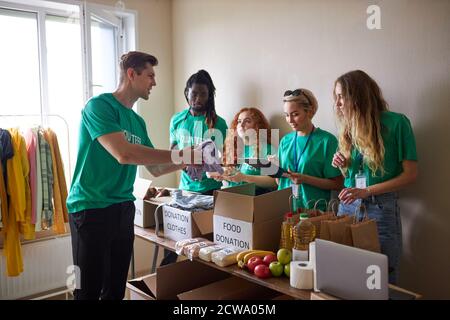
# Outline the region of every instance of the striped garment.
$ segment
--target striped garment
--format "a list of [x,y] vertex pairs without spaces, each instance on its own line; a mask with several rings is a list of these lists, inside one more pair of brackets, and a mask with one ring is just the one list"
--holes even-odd
[[42,213],[42,229],[49,229],[53,224],[53,208],[52,201],[53,197],[52,193],[53,189],[53,183],[52,160],[50,147],[48,143],[45,139],[41,128],[38,135],[40,155],[41,166],[42,186],[42,196],[43,200]]

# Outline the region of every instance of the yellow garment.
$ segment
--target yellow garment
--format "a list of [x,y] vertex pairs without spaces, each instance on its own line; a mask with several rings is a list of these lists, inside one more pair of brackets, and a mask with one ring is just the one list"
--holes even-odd
[[0,161],[0,190],[1,208],[2,218],[3,228],[6,229],[7,223],[8,212],[7,199],[6,188],[4,182],[4,178],[3,173],[2,164]]
[[7,189],[9,196],[9,208],[7,225],[5,232],[4,255],[6,256],[7,272],[8,276],[18,276],[23,270],[23,262],[21,250],[19,228],[19,224],[22,223],[27,227],[27,220],[31,222],[31,194],[28,183],[29,165],[26,150],[25,141],[17,129],[9,129],[14,155],[11,159],[7,160],[7,170],[8,174]]
[[[23,190],[20,192],[25,194],[25,209],[24,213],[25,219],[20,214],[20,221],[17,217],[16,219],[19,223],[19,230],[21,234],[23,234],[25,240],[31,240],[35,239],[35,225],[31,223],[31,192],[29,180],[30,168],[29,161],[27,153],[26,145],[24,137],[21,135],[17,129],[10,129],[10,134],[13,135],[12,130],[14,130],[16,135],[16,140],[12,139],[13,143],[15,143],[17,147],[17,152],[20,158],[20,165],[22,169],[22,179],[24,182]],[[16,154],[16,151],[13,152]]]
[[53,182],[54,215],[53,231],[59,234],[66,233],[66,228],[64,222],[68,222],[68,212],[66,204],[67,194],[67,187],[58,143],[56,134],[50,129],[48,129],[43,132],[45,140],[49,143],[51,152],[52,160]]

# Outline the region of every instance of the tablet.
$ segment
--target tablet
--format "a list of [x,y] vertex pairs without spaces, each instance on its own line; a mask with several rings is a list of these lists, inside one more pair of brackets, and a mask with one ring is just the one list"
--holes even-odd
[[272,165],[271,162],[266,159],[262,158],[238,158],[238,163],[245,163],[255,168],[267,168],[271,166]]

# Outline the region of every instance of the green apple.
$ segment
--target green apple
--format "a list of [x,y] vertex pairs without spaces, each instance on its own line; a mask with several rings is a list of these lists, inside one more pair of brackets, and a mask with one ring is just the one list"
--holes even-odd
[[277,255],[277,259],[281,264],[286,265],[290,263],[291,261],[292,255],[291,251],[285,248],[282,248],[278,250]]
[[284,266],[284,274],[288,277],[290,277],[290,263],[289,263],[285,265]]
[[273,276],[278,277],[282,275],[284,271],[284,268],[282,264],[278,261],[274,261],[270,263],[269,268]]

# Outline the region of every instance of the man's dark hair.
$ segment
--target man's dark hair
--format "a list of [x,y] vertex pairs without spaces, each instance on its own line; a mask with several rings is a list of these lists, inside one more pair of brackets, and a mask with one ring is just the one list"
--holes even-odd
[[199,70],[198,72],[190,76],[187,81],[186,86],[184,92],[187,103],[189,101],[188,97],[189,89],[195,84],[207,85],[208,91],[208,100],[206,104],[206,123],[210,129],[215,126],[217,119],[217,115],[215,109],[215,91],[216,89],[214,85],[211,77],[207,71],[203,70]]
[[132,68],[136,71],[139,76],[145,68],[148,62],[152,66],[157,66],[158,62],[157,58],[152,55],[146,53],[135,51],[131,51],[122,55],[120,59],[120,81],[122,81],[125,75],[128,68]]

